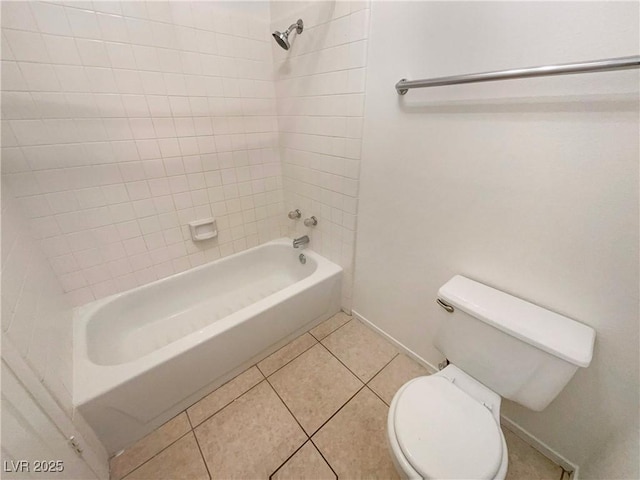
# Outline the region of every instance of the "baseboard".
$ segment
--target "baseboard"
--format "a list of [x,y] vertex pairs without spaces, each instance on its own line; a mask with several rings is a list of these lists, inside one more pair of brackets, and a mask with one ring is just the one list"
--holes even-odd
[[438,368],[410,349],[390,335],[368,320],[356,311],[352,309],[352,315],[364,324],[385,338],[405,354],[426,368],[432,374],[437,372]]
[[573,472],[571,479],[573,480],[577,480],[579,476],[579,466],[570,461],[556,451],[534,435],[530,433],[515,422],[502,414],[501,416],[501,424],[506,428],[543,455],[556,463],[569,472]]
[[[527,431],[515,422],[501,414],[501,424],[516,435],[533,448],[538,451],[543,455],[556,463],[566,470],[572,472],[571,480],[578,480],[579,472],[579,467],[554,450],[545,443]],[[429,362],[381,329],[356,311],[352,309],[352,315],[368,327],[385,338],[405,354],[426,368],[432,373],[438,372],[438,368]]]

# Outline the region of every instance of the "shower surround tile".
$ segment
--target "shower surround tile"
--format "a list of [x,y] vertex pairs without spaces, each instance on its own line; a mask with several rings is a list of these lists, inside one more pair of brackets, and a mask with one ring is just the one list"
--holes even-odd
[[[2,44],[3,176],[28,214],[31,226],[72,303],[78,305],[153,281],[282,236],[288,232],[284,209],[273,62],[266,3],[242,9],[228,2],[95,2],[55,4],[36,1],[2,3]],[[192,243],[187,222],[215,216],[219,233],[217,239]]]
[[[201,424],[190,426],[184,412],[135,445],[131,454],[128,450],[120,457],[137,459],[126,478],[181,478],[182,471],[189,472],[189,478],[200,478],[205,461],[212,479],[225,478],[325,479],[346,478],[397,478],[386,444],[386,426],[388,406],[378,395],[385,399],[390,398],[405,381],[424,372],[421,366],[399,353],[382,371],[365,385],[319,342],[295,358],[286,352],[299,352],[304,335],[294,340],[274,354],[279,362],[287,363],[265,381],[255,365],[204,399],[224,399],[206,414],[213,414]],[[504,430],[509,450],[510,466],[507,479],[543,479],[559,480],[562,469],[509,432]],[[346,319],[341,312],[325,324],[337,326]],[[322,425],[316,432],[312,425],[306,434],[302,428],[305,424]],[[112,478],[117,479],[116,462],[112,459]],[[156,445],[143,453],[139,445]],[[322,415],[314,416],[313,409],[320,409]],[[374,332],[378,342],[387,341]]]
[[369,2],[271,2],[271,30],[280,30],[291,23],[293,18],[303,18],[304,30],[299,37],[294,34],[291,48],[286,52],[273,42],[271,47],[274,58],[275,79],[285,202],[286,210],[300,209],[306,218],[314,214],[318,219],[318,225],[312,228],[305,227],[302,221],[291,221],[289,229],[291,236],[310,234],[311,248],[344,267],[342,307],[348,311],[351,307],[353,262],[356,228],[366,73],[366,57],[369,29]]

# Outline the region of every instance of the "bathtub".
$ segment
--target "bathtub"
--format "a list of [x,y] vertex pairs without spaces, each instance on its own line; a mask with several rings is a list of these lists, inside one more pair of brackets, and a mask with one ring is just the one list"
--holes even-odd
[[[269,355],[292,338],[339,311],[342,268],[308,249],[294,249],[290,239],[279,239],[173,276],[94,302],[79,309],[74,322],[74,405],[95,431],[110,453],[114,453],[139,439],[250,365]],[[304,265],[299,258],[301,252],[306,258]]]

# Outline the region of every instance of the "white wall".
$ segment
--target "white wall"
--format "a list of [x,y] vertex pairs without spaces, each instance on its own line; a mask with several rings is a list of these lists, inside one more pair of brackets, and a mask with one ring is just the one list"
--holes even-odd
[[[253,2],[239,5],[223,2],[2,2],[2,171],[29,217],[42,246],[72,303],[80,304],[170,275],[287,233],[283,209],[272,58],[268,2]],[[190,240],[187,222],[215,215],[219,233],[218,239],[195,244]]]
[[[447,314],[435,304],[436,290],[454,274],[462,274],[593,326],[598,331],[593,365],[577,374],[560,396],[541,414],[506,402],[503,413],[571,462],[581,464],[602,447],[611,434],[632,419],[638,407],[638,71],[628,71],[414,90],[400,98],[393,86],[402,77],[414,79],[638,54],[638,3],[627,2],[373,2],[371,10],[365,115],[353,309],[434,365],[443,357],[430,345],[439,322],[447,320]],[[637,435],[631,439],[637,451]]]
[[[311,248],[344,267],[342,306],[347,312],[351,306],[355,238],[365,80],[367,41],[369,22],[369,2],[326,1],[286,2],[271,2],[271,30],[283,31],[300,17],[305,22],[302,35],[290,34],[292,46],[287,52],[272,41],[274,59],[281,155],[283,164],[283,180],[286,211],[300,209],[304,215],[302,219],[290,222],[289,236],[310,235]],[[319,224],[312,228],[304,227],[303,218],[316,216]]]
[[597,480],[606,479],[636,479],[640,478],[640,462],[638,444],[638,439],[640,432],[637,416],[635,422],[630,422],[626,427],[614,432],[604,443],[601,450],[587,460],[580,471],[580,478]]

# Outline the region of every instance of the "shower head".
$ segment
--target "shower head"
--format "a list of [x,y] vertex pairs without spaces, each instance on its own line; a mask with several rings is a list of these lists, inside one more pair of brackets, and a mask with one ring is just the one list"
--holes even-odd
[[290,43],[288,38],[290,33],[295,29],[298,35],[303,32],[304,25],[302,19],[298,19],[296,23],[292,24],[284,33],[277,31],[275,31],[272,35],[280,47],[288,51],[290,47]]

